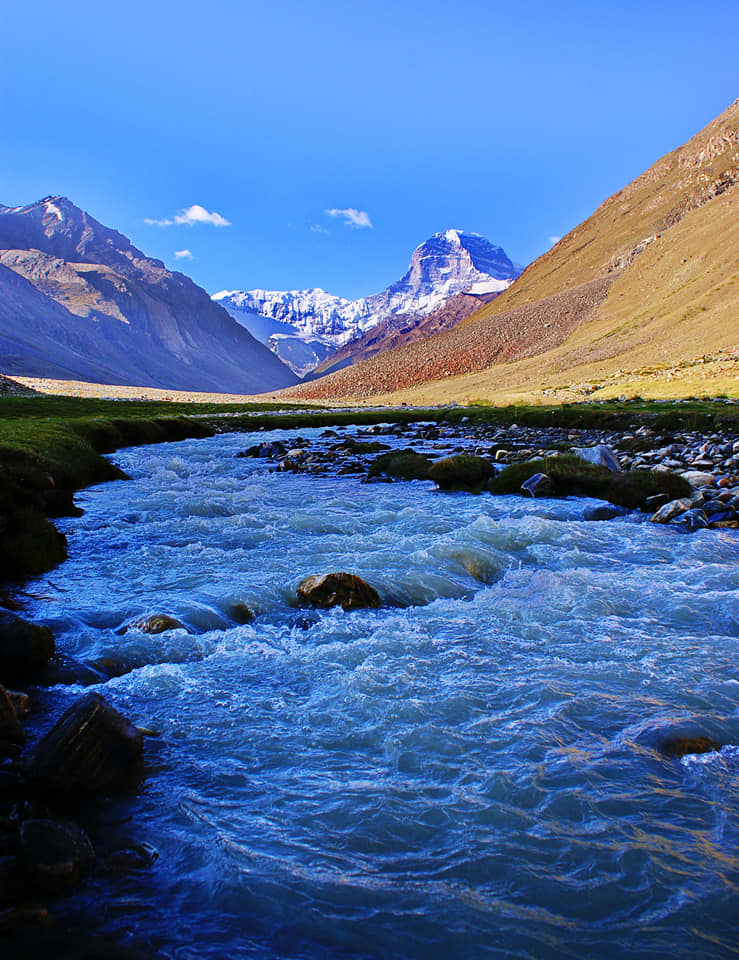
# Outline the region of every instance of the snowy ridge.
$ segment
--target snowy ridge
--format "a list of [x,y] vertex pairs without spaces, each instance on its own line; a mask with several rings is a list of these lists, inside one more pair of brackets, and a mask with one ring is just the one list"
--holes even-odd
[[451,229],[436,234],[415,249],[406,275],[379,294],[354,300],[334,296],[319,288],[291,291],[243,290],[221,291],[213,296],[234,318],[271,349],[299,375],[304,375],[324,360],[329,353],[362,336],[365,332],[389,317],[400,315],[418,316],[419,320],[457,293],[496,294],[507,288],[521,271],[508,257],[503,249],[477,234]]

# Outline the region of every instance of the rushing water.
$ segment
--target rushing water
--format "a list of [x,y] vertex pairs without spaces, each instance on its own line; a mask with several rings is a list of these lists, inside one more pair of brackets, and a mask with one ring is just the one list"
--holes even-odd
[[[71,560],[33,584],[32,613],[54,625],[61,650],[83,660],[113,657],[130,670],[100,687],[107,699],[159,737],[147,740],[148,778],[128,807],[127,838],[156,847],[157,863],[124,882],[101,872],[80,901],[108,897],[97,911],[102,929],[150,943],[176,958],[651,958],[725,958],[736,954],[739,910],[739,709],[739,539],[736,532],[702,531],[689,535],[633,519],[583,523],[583,502],[440,494],[427,482],[362,485],[358,480],[272,473],[267,462],[234,457],[264,433],[132,449],[113,458],[134,478],[89,490],[79,497],[85,516],[66,522]],[[386,603],[381,610],[312,612],[295,607],[295,586],[305,575],[336,570],[355,571],[377,587]],[[720,752],[676,760],[658,751],[664,736],[676,732],[708,734],[725,745]],[[138,614],[173,613],[191,628],[153,636],[120,629]],[[48,695],[56,711],[79,694],[79,687],[55,687]],[[243,602],[258,614],[248,626],[233,619]]]

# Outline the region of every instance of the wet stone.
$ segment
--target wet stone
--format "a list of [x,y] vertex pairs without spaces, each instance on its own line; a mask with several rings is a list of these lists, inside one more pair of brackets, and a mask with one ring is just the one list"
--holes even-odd
[[130,622],[124,630],[137,629],[144,633],[156,635],[171,630],[179,629],[188,630],[187,626],[180,620],[168,614],[156,614],[142,617]]
[[380,598],[376,590],[364,580],[354,574],[342,572],[321,575],[314,575],[302,580],[297,589],[299,603],[324,608],[340,606],[346,611],[360,608],[375,608],[380,606]]
[[72,705],[52,729],[35,747],[26,763],[25,772],[29,781],[39,789],[61,798],[71,798],[81,795],[106,791],[124,785],[135,771],[136,762],[142,751],[143,734],[97,693],[89,693]]
[[87,834],[76,824],[66,820],[32,819],[24,822],[21,826],[22,863],[27,880],[36,889],[50,893],[59,893],[74,887],[89,874],[95,864],[95,852]]
[[7,610],[0,609],[0,681],[11,684],[34,680],[53,654],[55,649],[53,634],[48,628],[23,620]]
[[554,485],[548,475],[541,473],[535,473],[524,482],[521,486],[521,491],[522,495],[534,498],[545,497],[552,497],[555,493]]
[[721,750],[721,745],[709,737],[701,735],[694,736],[676,736],[665,739],[660,746],[661,752],[668,756],[679,758],[691,754],[699,754]]

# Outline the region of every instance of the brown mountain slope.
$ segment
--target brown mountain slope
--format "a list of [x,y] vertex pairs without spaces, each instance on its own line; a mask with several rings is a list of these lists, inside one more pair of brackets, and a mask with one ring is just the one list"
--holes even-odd
[[591,216],[534,263],[499,297],[449,332],[387,354],[292,391],[306,397],[368,397],[416,402],[548,396],[559,390],[581,393],[616,391],[632,381],[646,395],[652,378],[655,393],[666,392],[662,381],[671,376],[672,392],[678,395],[695,379],[696,362],[707,354],[718,359],[700,372],[716,372],[704,392],[736,391],[736,361],[719,352],[737,353],[739,340],[739,100],[683,146],[664,157],[633,182],[603,203]]
[[414,314],[401,314],[390,317],[367,330],[365,334],[334,352],[309,375],[312,380],[378,354],[434,335],[454,327],[494,298],[497,294],[476,295],[467,293],[460,293],[451,297],[426,316],[420,319]]
[[277,357],[256,340],[186,275],[167,270],[163,262],[147,257],[118,232],[107,227],[63,197],[56,196],[21,207],[0,206],[0,369],[6,374],[57,378],[171,389],[251,393],[295,384],[297,378]]

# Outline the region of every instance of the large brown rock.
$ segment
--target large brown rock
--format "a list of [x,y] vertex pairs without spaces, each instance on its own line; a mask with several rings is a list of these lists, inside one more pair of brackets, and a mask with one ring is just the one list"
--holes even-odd
[[36,679],[55,651],[54,637],[51,631],[46,627],[30,623],[5,610],[0,610],[0,682],[12,684]]
[[26,764],[26,775],[31,784],[45,792],[67,800],[79,795],[105,792],[122,786],[131,779],[142,749],[143,733],[96,693],[89,693],[72,705],[47,735],[36,745]]
[[311,576],[302,581],[297,589],[299,603],[324,608],[341,605],[344,610],[379,607],[381,603],[379,595],[373,587],[356,575],[342,572]]

